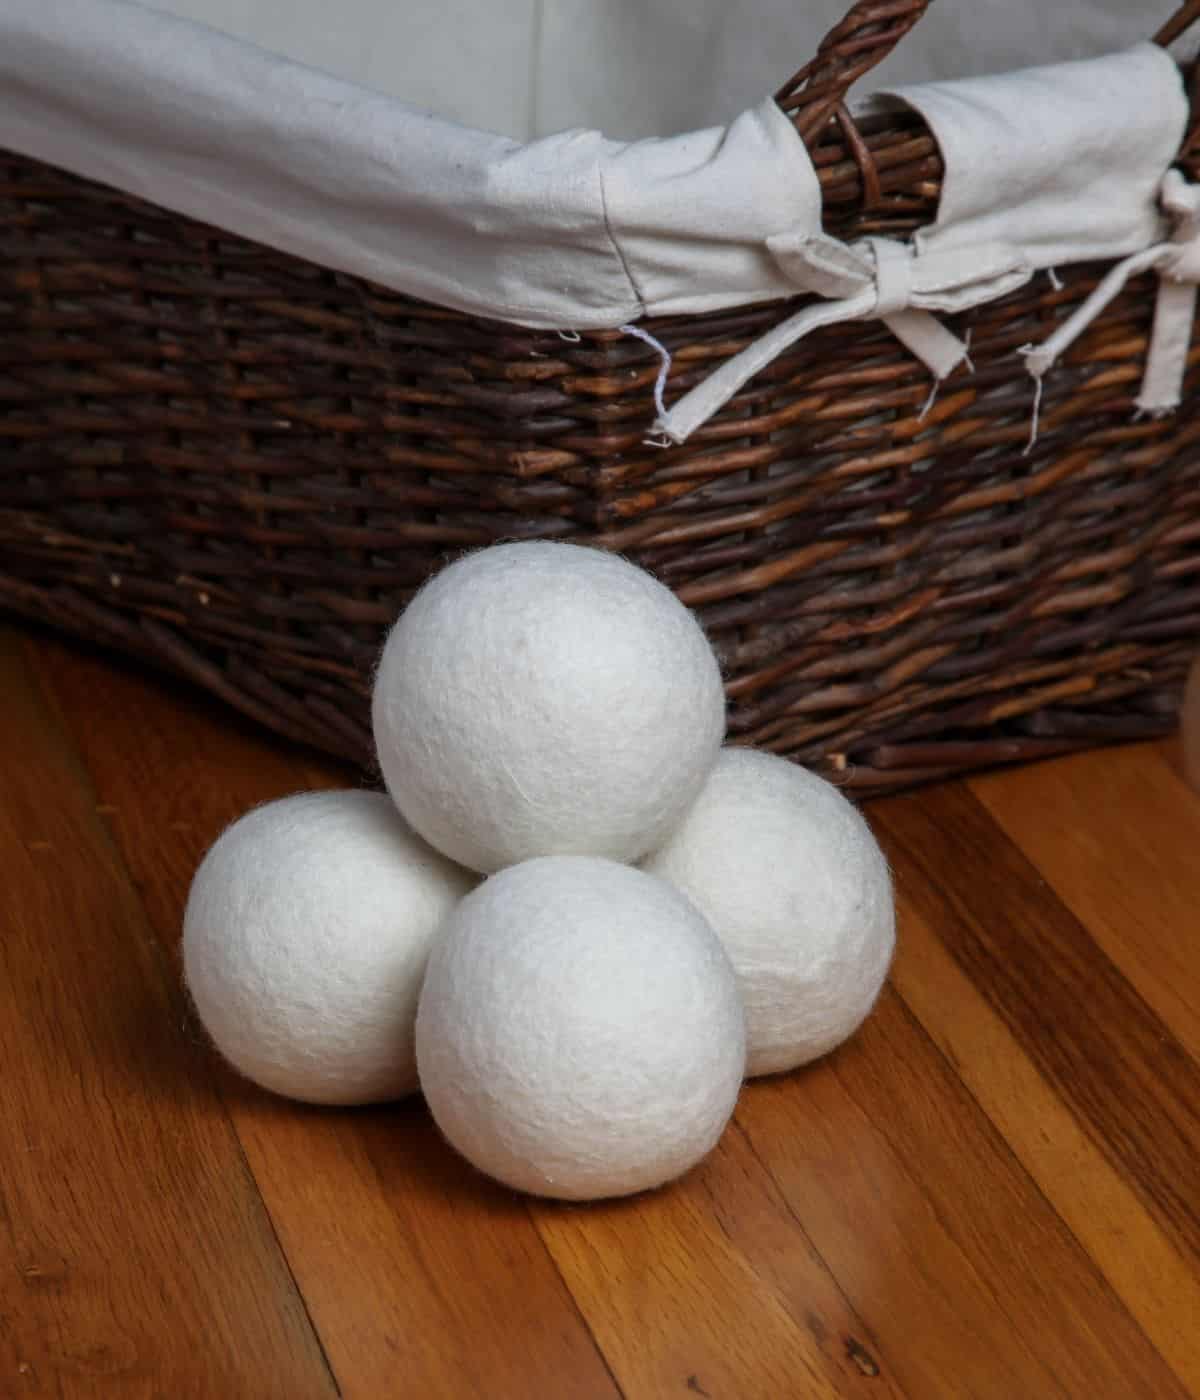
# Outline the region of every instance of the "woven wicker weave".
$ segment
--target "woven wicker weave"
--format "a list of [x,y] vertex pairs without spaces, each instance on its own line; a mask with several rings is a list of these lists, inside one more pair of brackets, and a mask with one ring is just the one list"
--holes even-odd
[[[1155,291],[1148,278],[1132,283],[1047,382],[1040,440],[1027,456],[1031,387],[1015,351],[1041,338],[1091,290],[1103,268],[1081,267],[966,315],[974,368],[956,373],[924,419],[929,378],[882,326],[817,333],[780,358],[682,449],[645,447],[657,360],[650,348],[616,332],[584,333],[578,342],[439,309],[261,247],[12,154],[0,160],[0,606],[173,668],[284,734],[369,765],[368,681],[384,630],[419,583],[451,553],[506,538],[575,539],[622,551],[653,570],[700,612],[726,668],[731,736],[837,772],[862,792],[1162,730],[1172,725],[1181,678],[1200,639],[1200,351],[1193,353],[1184,410],[1169,420],[1133,422]],[[942,165],[933,140],[914,114],[854,125],[843,95],[922,15],[928,0],[861,2],[778,98],[812,149],[825,194],[827,227],[840,235],[909,231],[935,213]],[[650,325],[672,351],[675,394],[797,308],[793,302]],[[1200,15],[1190,3],[1160,38],[1170,40]],[[1200,154],[1194,132],[1183,163]]]

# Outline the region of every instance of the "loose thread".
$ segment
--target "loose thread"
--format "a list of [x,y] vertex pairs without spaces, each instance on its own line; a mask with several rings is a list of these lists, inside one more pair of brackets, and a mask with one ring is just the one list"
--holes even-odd
[[575,330],[560,330],[557,332],[559,339],[573,344],[581,342],[582,338],[581,334]]
[[667,409],[665,403],[665,388],[672,365],[672,356],[666,347],[652,335],[640,327],[630,324],[619,327],[620,331],[636,338],[653,348],[660,355],[660,366],[653,390],[656,410],[659,420],[667,418]]
[[976,367],[970,353],[970,350],[974,327],[968,327],[964,337],[964,341],[963,360],[971,374],[976,373]]
[[1054,267],[1049,267],[1045,271],[1054,291],[1059,292],[1063,290],[1065,285]]
[[[942,379],[935,376],[931,389],[918,416],[918,422],[923,422],[936,403],[942,384]],[[973,332],[973,327],[967,327],[963,341],[962,362],[972,374],[976,373],[976,367],[970,353],[970,349]]]
[[1041,409],[1044,383],[1043,376],[1035,374],[1035,390],[1032,410],[1030,436],[1023,455],[1028,456],[1033,450],[1037,442],[1039,434]]

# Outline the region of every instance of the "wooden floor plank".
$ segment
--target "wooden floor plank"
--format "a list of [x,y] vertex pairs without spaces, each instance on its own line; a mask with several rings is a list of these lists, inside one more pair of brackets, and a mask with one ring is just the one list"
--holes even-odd
[[[229,1110],[344,1394],[363,1398],[488,1396],[489,1400],[559,1394],[611,1397],[620,1393],[531,1221],[524,1203],[483,1183],[442,1145],[421,1107],[338,1113],[308,1109],[271,1098],[221,1070]],[[156,931],[174,958],[187,886],[201,855],[223,826],[252,805],[304,787],[348,782],[343,772],[260,739],[210,705],[179,703],[173,693],[134,674],[49,643],[36,648],[41,666],[91,771],[103,811],[143,891]]]
[[[1135,792],[1136,766],[1116,770],[1116,793],[1140,826],[1121,837],[1115,808],[1090,821],[1109,769],[1028,769],[1031,812],[1005,789],[949,787],[877,804],[872,812],[899,877],[903,926],[894,982],[858,1038],[812,1070],[749,1085],[719,1150],[682,1184],[635,1200],[583,1208],[526,1202],[476,1176],[440,1141],[421,1103],[348,1113],[305,1109],[261,1094],[200,1053],[248,1161],[337,1379],[347,1396],[686,1396],[940,1400],[1023,1395],[1168,1400],[1200,1391],[1200,1329],[1188,1325],[1200,1296],[1195,1203],[1197,1065],[1190,1055],[1197,950],[1177,922],[1196,909],[1192,798],[1158,750],[1145,750],[1159,765]],[[161,947],[173,959],[183,900],[194,865],[222,825],[254,803],[305,786],[344,783],[342,771],[260,736],[208,701],[41,639],[30,650],[94,779],[97,808],[128,864]],[[179,1071],[168,1053],[157,1081],[165,1096]],[[183,1028],[170,1054],[198,1058]],[[159,954],[143,930],[139,956]],[[8,1319],[0,1305],[0,1365]],[[1110,844],[1120,875],[1104,868]]]
[[1200,1396],[1200,1277],[1141,1203],[1133,1187],[1097,1146],[1035,1066],[1004,1021],[955,960],[908,891],[909,879],[902,855],[897,855],[900,926],[903,930],[891,981],[1042,1191],[1098,1265],[1116,1293],[1178,1377]]
[[608,1398],[619,1394],[529,1220],[525,1202],[479,1177],[442,1142],[420,1101],[353,1112],[316,1110],[288,1104],[231,1081],[229,1092],[239,1130],[342,1386],[343,1394],[371,1400],[378,1396],[517,1397],[557,1393]]
[[874,816],[915,908],[935,929],[971,981],[980,989],[1060,1098],[1128,1182],[1172,1242],[1195,1266],[1200,1264],[1200,1068],[1017,848],[998,831],[990,816],[965,786],[951,785],[927,793],[894,799],[881,806]]
[[1051,1395],[1144,1397],[1153,1400],[1184,1394],[1181,1386],[923,1031],[890,987],[860,1034],[836,1054],[798,1076],[782,1076],[748,1086],[737,1118],[855,1308],[885,1346],[905,1390],[923,1400]]
[[546,1204],[534,1208],[539,1227],[627,1394],[650,1399],[695,1394],[767,1400],[791,1395],[811,1400],[898,1398],[904,1394],[875,1340],[841,1293],[801,1226],[738,1130],[732,1129],[706,1163],[671,1188],[630,1200],[579,1209]]
[[4,937],[0,941],[0,1343],[0,1395],[253,1395],[287,1400],[334,1395],[335,1386],[207,1068],[181,1030],[185,1009],[112,843],[96,816],[86,775],[26,669],[17,637],[0,629],[0,773],[0,861],[5,893]]
[[971,790],[1004,832],[1021,850],[1195,1060],[1200,1061],[1200,798],[1184,784],[1177,770],[1177,746],[1141,745],[1095,751],[1050,764],[984,776],[971,782]]
[[[424,1240],[415,1265],[423,1289],[431,1286],[426,1261],[435,1247],[456,1256],[442,1262],[455,1275],[470,1270],[461,1297],[440,1300],[444,1316],[422,1329],[438,1341],[472,1330],[459,1304],[489,1310],[489,1299],[506,1298],[507,1324],[483,1331],[461,1357],[451,1347],[463,1386],[489,1374],[497,1397],[537,1383],[548,1392],[572,1374],[572,1394],[584,1395],[590,1370],[599,1385],[612,1383],[594,1373],[595,1357],[576,1356],[561,1337],[548,1346],[547,1370],[533,1375],[529,1340],[560,1319],[578,1329],[578,1319],[538,1285],[548,1261],[528,1256],[528,1209],[479,1182],[443,1147],[421,1113],[405,1115],[407,1138],[398,1141],[394,1120],[378,1113],[357,1114],[349,1130],[342,1115],[314,1115],[240,1088],[229,1080],[231,1111],[343,1388],[352,1375],[380,1384],[369,1333],[374,1316],[382,1365],[391,1365],[395,1306],[388,1284],[405,1253],[404,1240],[395,1241],[397,1210],[409,1240]],[[135,676],[56,646],[38,652],[91,766],[115,832],[142,884],[147,907],[173,947],[188,875],[217,829],[247,806],[302,786],[346,781],[339,768],[289,755],[244,733],[221,713],[171,705],[164,692]],[[769,1183],[761,1172],[758,1187],[739,1182],[742,1230],[764,1221],[775,1242],[776,1268],[790,1274],[793,1316],[707,1214],[712,1196],[702,1186],[674,1236],[676,1258],[685,1241],[700,1294],[720,1298],[720,1283],[737,1279],[756,1374],[801,1378],[839,1387],[822,1393],[856,1397],[865,1375],[846,1341],[869,1335],[821,1266],[799,1227],[779,1200],[763,1215]],[[584,1213],[536,1209],[543,1236],[619,1381],[631,1396],[670,1394],[674,1381],[695,1374],[717,1381],[747,1383],[730,1358],[748,1355],[729,1342],[729,1308],[704,1327],[689,1292],[649,1283],[642,1302],[656,1301],[656,1326],[629,1332],[614,1315],[611,1290],[581,1268],[572,1241],[601,1228]],[[343,1238],[310,1239],[309,1210],[292,1203],[298,1157],[321,1167],[306,1175],[309,1196],[328,1180],[332,1198],[342,1195]],[[609,1244],[604,1255],[609,1272],[642,1268],[640,1239],[656,1240],[655,1220],[668,1197],[646,1197],[631,1209],[623,1255]],[[430,1157],[446,1180],[442,1209],[434,1216],[427,1195]],[[361,1258],[363,1301],[342,1282],[346,1258]],[[126,733],[114,737],[93,716],[100,710],[125,716]],[[175,773],[171,790],[141,796],[155,770]],[[734,1219],[733,1177],[748,1170],[745,1160],[730,1175],[726,1216]],[[380,1172],[388,1191],[353,1186],[369,1179]],[[869,1394],[898,1395],[898,1389],[876,1381]],[[524,1282],[514,1291],[504,1271],[516,1268]]]

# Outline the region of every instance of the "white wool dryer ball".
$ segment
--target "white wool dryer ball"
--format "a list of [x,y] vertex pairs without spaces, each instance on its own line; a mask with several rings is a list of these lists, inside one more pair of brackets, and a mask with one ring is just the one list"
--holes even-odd
[[697,619],[665,586],[631,563],[599,550],[550,541],[493,546],[462,558],[431,579],[401,616],[384,647],[373,696],[374,734],[382,773],[396,805],[418,832],[452,858],[483,873],[547,854],[586,854],[634,862],[666,837],[706,779],[723,739],[726,707],[718,664]]
[[782,758],[741,748],[723,749],[705,788],[673,836],[643,864],[645,869],[673,883],[699,907],[721,938],[737,972],[746,1014],[750,1076],[789,1070],[820,1057],[848,1038],[868,1015],[885,981],[895,944],[894,906],[888,865],[864,817],[833,785]]
[[662,1184],[686,1172],[712,1149],[733,1111],[745,1066],[744,1022],[735,976],[717,937],[693,906],[665,882],[605,859],[561,856],[531,860],[492,877],[460,904],[431,955],[417,1021],[417,1055],[422,1089],[442,1133],[477,1169],[513,1187],[536,1195],[578,1200],[623,1196]]
[[281,1095],[317,1104],[356,1104],[397,1098],[417,1089],[413,1031],[420,988],[432,938],[477,879],[433,850],[409,829],[384,793],[329,791],[296,795],[256,808],[223,831],[194,876],[184,919],[183,952],[186,983],[201,1020],[220,1053],[247,1078]]

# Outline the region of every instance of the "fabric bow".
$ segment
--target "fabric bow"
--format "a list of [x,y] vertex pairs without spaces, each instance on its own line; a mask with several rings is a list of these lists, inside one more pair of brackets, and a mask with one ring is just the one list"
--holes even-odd
[[1142,386],[1136,402],[1139,411],[1158,417],[1173,411],[1180,405],[1192,336],[1200,274],[1200,186],[1189,184],[1181,172],[1172,168],[1163,179],[1160,197],[1162,208],[1172,222],[1171,238],[1132,255],[1115,265],[1069,319],[1043,345],[1023,348],[1027,368],[1039,384],[1058,359],[1113,301],[1133,277],[1154,269],[1160,278],[1153,325]]
[[1034,272],[1020,249],[1000,242],[953,249],[922,250],[917,244],[873,236],[850,245],[822,234],[784,233],[767,239],[768,251],[801,291],[817,294],[829,300],[807,306],[738,353],[668,410],[661,402],[655,427],[676,445],[684,442],[758,372],[815,329],[846,322],[879,319],[941,381],[967,357],[967,346],[935,318],[933,312],[954,313],[997,298],[1029,282]]

